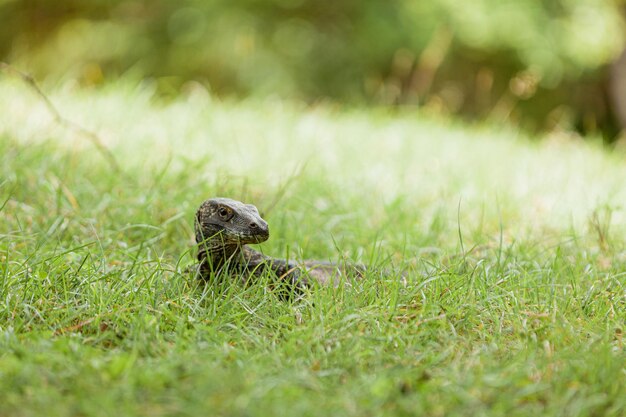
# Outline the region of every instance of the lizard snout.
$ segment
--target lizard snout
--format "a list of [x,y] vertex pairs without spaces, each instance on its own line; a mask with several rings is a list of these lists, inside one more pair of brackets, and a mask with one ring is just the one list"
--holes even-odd
[[264,241],[269,238],[269,228],[267,222],[260,218],[250,219],[247,225],[248,232],[253,238],[255,243],[259,243]]

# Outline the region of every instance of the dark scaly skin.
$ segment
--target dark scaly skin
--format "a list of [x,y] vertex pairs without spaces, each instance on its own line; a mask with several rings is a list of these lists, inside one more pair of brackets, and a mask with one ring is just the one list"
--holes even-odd
[[245,281],[269,271],[281,281],[300,289],[307,286],[313,280],[323,285],[338,283],[341,276],[351,272],[360,277],[366,269],[361,265],[347,266],[317,261],[305,261],[301,263],[272,258],[250,248],[247,244],[261,243],[269,239],[269,230],[267,222],[261,218],[255,206],[226,198],[212,198],[202,203],[195,216],[195,235],[198,248],[199,276],[207,281],[212,275],[235,274]]
[[270,237],[267,222],[261,218],[256,207],[235,200],[224,198],[214,198],[205,201],[198,210],[195,217],[195,235],[198,246],[199,276],[207,281],[211,276],[228,275],[235,275],[246,281],[255,276],[259,276],[269,269],[281,280],[294,284],[299,282],[299,271],[296,265],[280,260],[275,260],[245,245],[264,242]]

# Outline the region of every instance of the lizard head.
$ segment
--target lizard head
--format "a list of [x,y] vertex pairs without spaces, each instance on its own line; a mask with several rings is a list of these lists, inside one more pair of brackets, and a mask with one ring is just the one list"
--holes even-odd
[[223,246],[242,245],[252,243],[260,243],[266,241],[269,237],[269,230],[267,222],[263,220],[255,206],[226,198],[214,198],[204,201],[196,213],[195,222],[195,228],[196,242],[206,244],[210,246]]

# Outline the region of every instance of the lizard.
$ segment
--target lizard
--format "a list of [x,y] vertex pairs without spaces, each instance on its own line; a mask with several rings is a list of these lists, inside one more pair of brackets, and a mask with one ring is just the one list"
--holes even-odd
[[205,280],[221,274],[233,274],[239,276],[246,282],[268,271],[281,281],[290,285],[295,289],[300,290],[311,285],[312,280],[322,285],[338,285],[342,276],[352,275],[361,277],[365,271],[364,265],[345,265],[328,262],[310,260],[299,262],[273,258],[249,247],[248,244],[257,244],[267,241],[270,235],[268,223],[263,219],[254,205],[227,198],[219,197],[205,200],[196,212],[194,226],[195,238],[198,249],[197,257],[198,263],[197,270],[199,277]]

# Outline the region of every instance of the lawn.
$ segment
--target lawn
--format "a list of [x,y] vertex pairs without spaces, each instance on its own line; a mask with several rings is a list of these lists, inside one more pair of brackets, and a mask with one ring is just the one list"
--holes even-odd
[[[191,84],[180,98],[167,102],[155,98],[150,83],[135,86],[122,82],[97,90],[82,90],[70,85],[45,89],[62,116],[97,133],[122,169],[117,171],[87,137],[56,122],[41,100],[23,84],[4,80],[0,84],[0,416],[362,416],[397,415],[460,416],[620,416],[626,414],[626,358],[623,337],[626,322],[626,157],[623,151],[606,151],[597,140],[560,132],[533,138],[504,125],[467,125],[415,110],[347,109],[327,103],[312,105],[274,100],[221,101]],[[194,261],[193,215],[202,200],[220,195],[255,204],[270,225],[271,239],[256,248],[273,257],[355,261],[375,267],[363,280],[335,288],[314,288],[301,300],[283,300],[264,279],[247,287],[234,283],[217,287],[200,284],[183,271]]]

